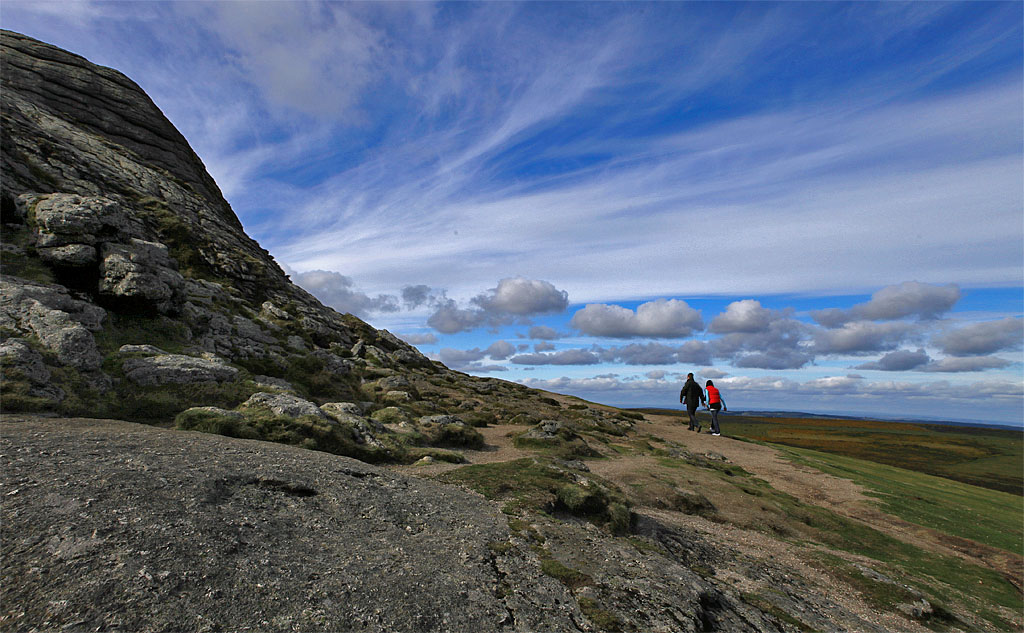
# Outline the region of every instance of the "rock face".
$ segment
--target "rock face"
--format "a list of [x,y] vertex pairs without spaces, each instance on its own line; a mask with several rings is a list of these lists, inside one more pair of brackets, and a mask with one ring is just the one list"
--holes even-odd
[[[538,559],[529,548],[508,550],[508,527],[500,511],[480,497],[429,481],[402,478],[355,460],[295,448],[104,421],[60,422],[4,425],[0,440],[3,456],[3,581],[6,604],[21,606],[0,618],[3,629],[175,631],[188,630],[349,631],[577,631],[586,620],[566,586],[542,573]],[[39,460],[40,451],[50,452],[54,459]]]
[[[436,371],[437,367],[409,345],[350,316],[336,313],[290,282],[273,258],[248,236],[203,165],[181,135],[135,83],[114,70],[99,67],[78,56],[15,33],[2,32],[0,44],[4,88],[0,95],[2,168],[3,274],[0,284],[0,340],[17,337],[39,354],[54,384],[50,394],[71,393],[76,398],[51,398],[51,409],[74,414],[95,414],[99,403],[106,415],[134,415],[122,405],[127,397],[150,398],[146,389],[204,381],[229,385],[231,394],[204,402],[181,402],[179,411],[190,405],[236,405],[261,388],[251,378],[290,383],[301,395],[320,401],[368,399],[358,392],[363,381],[381,379],[380,374],[364,377],[366,367]],[[7,410],[48,408],[39,400],[23,401],[13,393],[43,393],[27,374],[4,403]],[[167,358],[117,361],[118,347],[149,344],[171,351]],[[215,354],[232,368],[215,370],[200,359],[203,353]],[[351,375],[344,384],[327,385],[328,378]],[[115,389],[105,402],[96,401],[111,385]],[[319,374],[315,384],[294,379]]]

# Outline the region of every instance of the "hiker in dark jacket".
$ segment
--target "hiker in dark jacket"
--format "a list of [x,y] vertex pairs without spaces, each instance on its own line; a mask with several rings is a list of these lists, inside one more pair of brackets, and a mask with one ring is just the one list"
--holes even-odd
[[705,398],[704,391],[694,379],[693,373],[689,373],[680,394],[680,402],[686,405],[687,413],[689,417],[689,425],[688,430],[695,430],[699,433],[701,429],[701,425],[696,420],[695,413],[699,405],[705,402]]

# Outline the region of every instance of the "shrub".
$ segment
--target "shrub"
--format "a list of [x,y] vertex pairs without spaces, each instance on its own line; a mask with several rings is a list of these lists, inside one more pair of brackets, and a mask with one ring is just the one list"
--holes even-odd
[[458,424],[449,424],[441,425],[430,423],[422,425],[421,430],[430,446],[445,446],[465,448],[476,450],[482,449],[485,444],[483,436],[472,427]]
[[224,415],[214,411],[188,410],[177,415],[175,419],[175,427],[184,430],[190,430],[245,439],[262,439],[258,431],[254,428],[240,415]]

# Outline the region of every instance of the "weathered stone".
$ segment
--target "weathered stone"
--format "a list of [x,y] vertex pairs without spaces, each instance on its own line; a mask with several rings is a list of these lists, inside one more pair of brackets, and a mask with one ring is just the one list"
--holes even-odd
[[71,317],[68,313],[47,307],[32,298],[20,303],[22,311],[20,323],[38,338],[42,345],[56,354],[62,364],[84,370],[94,370],[99,368],[102,360],[92,332]]
[[353,371],[355,364],[350,360],[342,358],[328,350],[318,349],[313,352],[313,355],[325,363],[325,370],[335,375],[342,376],[349,374]]
[[41,355],[24,342],[16,339],[9,339],[0,343],[0,364],[4,369],[4,377],[10,378],[9,371],[14,370],[33,383],[44,384],[50,380],[50,371],[46,368]]
[[321,405],[321,409],[325,411],[329,416],[334,417],[344,415],[362,417],[362,410],[360,406],[355,403],[349,402],[331,402]]
[[434,415],[432,416],[423,416],[418,419],[418,424],[434,424],[439,426],[454,425],[465,426],[465,422],[457,416],[451,415]]
[[157,355],[165,355],[168,353],[152,345],[145,344],[141,345],[127,344],[121,346],[118,350],[120,354],[134,354]]
[[294,395],[281,393],[259,392],[252,395],[241,407],[246,408],[260,408],[268,410],[277,415],[293,417],[311,416],[323,419],[328,419],[328,415],[315,404],[309,401]]
[[295,390],[294,386],[289,382],[283,379],[261,375],[257,375],[252,377],[253,382],[257,385],[263,388],[269,388],[289,392],[294,392]]
[[106,310],[94,304],[71,297],[67,289],[59,285],[38,283],[4,275],[0,277],[0,327],[26,330],[18,325],[22,317],[33,301],[53,310],[63,312],[71,319],[91,331],[99,331],[106,316]]
[[408,402],[413,401],[412,395],[405,391],[389,391],[383,395],[383,400],[389,402]]
[[155,386],[165,384],[183,384],[232,381],[237,378],[238,370],[219,359],[215,360],[175,354],[126,359],[122,365],[127,379],[141,386]]
[[37,247],[57,247],[72,244],[95,245],[102,239],[115,240],[126,225],[125,215],[116,202],[102,197],[84,197],[74,194],[56,193],[40,199],[35,205],[35,218],[37,229]]
[[80,268],[95,265],[98,260],[97,250],[94,246],[86,244],[69,244],[71,245],[37,249],[40,258],[45,262],[55,266]]
[[174,269],[165,245],[157,242],[149,242],[133,238],[129,244],[104,243],[102,249],[101,256],[99,292],[103,294],[123,299],[143,300],[159,311],[165,313],[176,308],[176,297],[184,284],[184,278]]
[[284,321],[292,319],[290,314],[282,309],[277,307],[272,301],[265,301],[261,306],[261,316],[265,318],[268,317]]

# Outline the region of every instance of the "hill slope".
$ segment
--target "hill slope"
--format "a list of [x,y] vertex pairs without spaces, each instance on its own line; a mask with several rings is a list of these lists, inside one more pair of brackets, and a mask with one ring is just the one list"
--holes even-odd
[[2,271],[0,278],[0,365],[3,369],[0,492],[4,629],[474,631],[734,631],[1014,629],[1020,627],[1019,555],[1011,551],[1003,568],[986,565],[984,549],[943,549],[895,520],[880,531],[825,497],[794,493],[776,473],[799,473],[793,464],[763,471],[752,448],[722,437],[721,449],[665,421],[448,370],[390,334],[327,308],[288,280],[274,260],[249,237],[194,153],[146,95],[125,76],[22,35],[1,33]]

